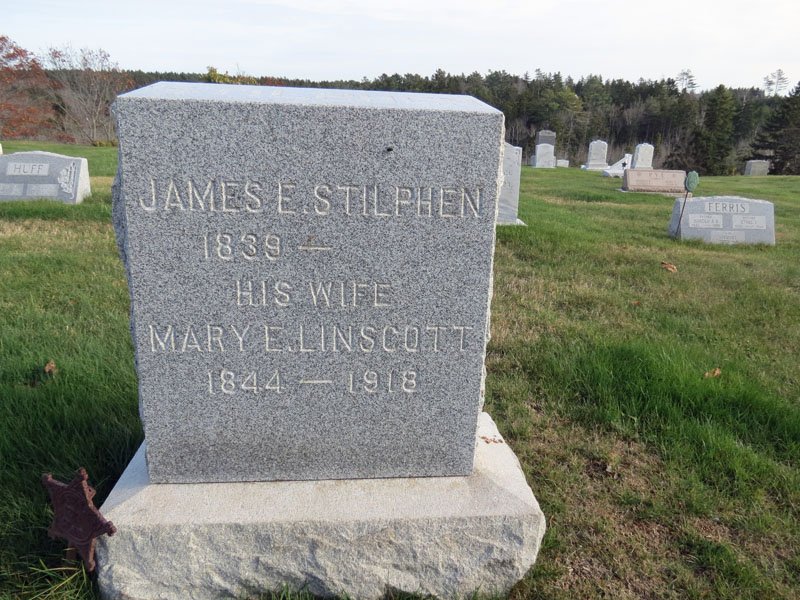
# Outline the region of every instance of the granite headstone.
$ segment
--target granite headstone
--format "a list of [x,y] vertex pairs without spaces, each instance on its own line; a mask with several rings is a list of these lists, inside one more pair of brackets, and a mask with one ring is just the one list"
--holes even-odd
[[532,165],[536,168],[556,168],[555,153],[555,149],[553,145],[546,143],[536,145],[535,154],[532,158]]
[[538,130],[535,136],[535,145],[544,144],[549,144],[555,147],[557,134],[550,130]]
[[651,144],[645,143],[636,145],[634,152],[631,167],[633,169],[652,169],[652,164],[654,148]]
[[681,194],[685,192],[684,185],[686,174],[684,170],[655,170],[639,169],[635,170],[630,168],[624,170],[622,190],[633,192],[646,192],[668,194]]
[[628,152],[624,156],[612,165],[602,171],[602,177],[610,177],[621,178],[626,170],[630,168],[632,160],[632,155]]
[[500,189],[503,119],[501,112],[467,96],[179,83],[160,83],[119,96],[114,106],[120,146],[112,216],[129,281],[131,317],[145,441],[100,510],[117,525],[117,534],[97,541],[98,585],[104,598],[161,599],[249,597],[288,585],[320,596],[345,595],[356,600],[375,600],[391,590],[442,597],[480,593],[505,595],[534,562],[544,533],[545,520],[518,462],[482,407],[497,202]]
[[44,198],[75,204],[80,202],[91,193],[87,159],[40,151],[25,151],[0,156],[0,200],[30,200]]
[[676,198],[668,231],[670,237],[681,239],[695,239],[718,244],[775,244],[774,204],[769,201],[732,196],[692,197],[684,202],[684,198]]
[[607,162],[607,152],[608,144],[602,140],[595,140],[590,143],[588,153],[587,163],[581,166],[583,170],[600,171],[610,168]]
[[120,96],[115,103],[120,144],[120,189],[114,205],[115,223],[128,273],[142,415],[152,482],[191,482],[453,475],[471,473],[476,419],[481,405],[503,114],[471,97],[161,82]]
[[766,160],[750,160],[746,162],[744,175],[751,176],[764,176],[768,175],[770,163]]
[[525,225],[518,217],[518,211],[522,154],[522,148],[504,142],[503,169],[503,182],[498,202],[497,225]]

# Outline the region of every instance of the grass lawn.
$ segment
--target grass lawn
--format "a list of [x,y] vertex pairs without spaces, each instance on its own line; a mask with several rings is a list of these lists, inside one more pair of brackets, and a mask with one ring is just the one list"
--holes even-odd
[[[498,228],[486,406],[517,455],[549,521],[538,564],[512,592],[511,598],[800,598],[800,472],[800,262],[800,178],[702,177],[696,195],[736,194],[775,202],[778,246],[710,246],[666,238],[672,198],[616,192],[621,182],[575,169],[536,170],[523,166],[519,216],[530,226]],[[39,149],[89,157],[93,196],[79,206],[45,202],[0,204],[0,506],[0,598],[95,598],[95,591],[83,572],[64,567],[64,542],[46,537],[51,510],[39,477],[45,472],[67,481],[78,466],[86,466],[100,505],[142,439],[128,320],[128,293],[110,222],[110,189],[117,149],[3,142],[5,152]],[[662,260],[678,266],[675,273],[662,269]],[[58,372],[44,371],[51,360]]]

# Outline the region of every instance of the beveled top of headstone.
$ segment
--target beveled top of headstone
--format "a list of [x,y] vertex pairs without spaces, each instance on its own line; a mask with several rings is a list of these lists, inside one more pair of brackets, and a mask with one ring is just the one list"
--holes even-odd
[[503,114],[473,98],[439,95],[191,84],[158,84],[118,97],[114,109],[118,124],[120,164],[114,207],[115,224],[129,279],[142,418],[148,445],[148,465],[152,482],[182,482],[460,475],[471,473],[477,417],[482,397],[503,122]]
[[496,109],[471,96],[422,93],[415,93],[337,89],[303,88],[244,85],[227,85],[204,83],[174,82],[160,82],[119,95],[117,101],[131,99],[176,100],[185,101],[189,100],[237,103],[281,104],[307,106],[350,107],[368,108],[478,112],[485,113],[497,113]]
[[544,144],[549,144],[555,146],[556,142],[556,133],[552,131],[548,130],[541,130],[536,133],[535,140],[535,145]]

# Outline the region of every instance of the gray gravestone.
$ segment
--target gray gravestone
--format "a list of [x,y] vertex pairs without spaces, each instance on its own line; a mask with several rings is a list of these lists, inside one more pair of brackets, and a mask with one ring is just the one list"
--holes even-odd
[[746,162],[745,168],[744,175],[751,176],[764,176],[768,175],[769,171],[769,161],[765,160],[751,160]]
[[645,143],[636,145],[634,152],[631,167],[633,169],[652,169],[652,164],[654,148],[651,144]]
[[[120,96],[114,105],[119,123],[121,194],[114,205],[130,283],[141,409],[148,445],[148,464],[153,482],[179,482],[457,475],[471,472],[475,424],[481,402],[501,139],[502,114],[471,97],[161,83]],[[468,144],[472,150],[466,156],[457,149]],[[311,118],[325,126],[308,127]]]
[[0,200],[31,200],[41,198],[47,198],[73,204],[78,203],[91,194],[88,166],[86,158],[73,157],[42,151],[27,151],[0,156]]
[[609,168],[607,161],[607,142],[600,140],[595,140],[589,144],[588,156],[586,164],[582,165],[582,170],[601,171]]
[[624,170],[622,190],[632,192],[644,192],[668,194],[681,194],[685,192],[684,183],[686,176],[686,172],[682,170],[652,170],[640,169],[634,170],[629,168]]
[[497,221],[497,225],[525,225],[518,217],[518,211],[522,154],[522,148],[504,142],[503,169],[503,182],[499,197]]
[[775,245],[774,207],[772,203],[764,200],[744,198],[735,196],[690,197],[684,204],[684,198],[676,198],[668,232],[671,237],[682,239],[695,239],[718,244],[732,244],[741,243],[756,244],[761,243]]
[[627,153],[615,163],[602,171],[602,177],[612,177],[619,178],[623,177],[625,170],[631,168],[632,154]]
[[502,113],[468,96],[178,83],[160,83],[119,96],[114,106],[120,144],[113,217],[131,293],[131,317],[145,442],[100,510],[119,527],[116,536],[97,541],[98,584],[104,597],[147,598],[243,597],[289,585],[322,596],[345,594],[356,600],[379,598],[387,589],[440,596],[507,592],[534,562],[544,531],[544,519],[516,459],[482,408],[503,123]]
[[545,143],[536,145],[535,155],[532,159],[532,165],[536,168],[556,168],[555,155],[555,150],[553,145]]
[[567,159],[557,159],[556,162],[556,166],[565,168],[569,167],[569,160]]
[[555,132],[548,130],[541,130],[536,133],[535,140],[535,145],[543,144],[547,144],[551,145],[555,147],[556,143],[556,138],[557,136]]

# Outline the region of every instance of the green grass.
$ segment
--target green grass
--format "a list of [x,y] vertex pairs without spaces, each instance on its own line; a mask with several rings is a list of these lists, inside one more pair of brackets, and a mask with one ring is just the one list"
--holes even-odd
[[[549,521],[538,564],[511,593],[512,599],[589,598],[798,598],[800,587],[800,474],[800,265],[800,178],[703,177],[696,195],[731,194],[772,200],[776,208],[778,246],[714,246],[670,240],[665,234],[674,202],[670,197],[616,192],[621,182],[575,169],[533,170],[522,170],[520,217],[530,226],[498,228],[486,407],[513,448]],[[110,170],[92,181],[94,196],[82,205],[68,206],[50,202],[0,204],[0,495],[0,597],[95,598],[92,582],[63,564],[64,544],[45,535],[51,511],[39,479],[44,471],[68,480],[78,466],[86,466],[101,503],[141,440],[128,318],[127,288],[110,224]],[[96,161],[115,159],[116,149],[70,147],[73,154],[98,151]],[[43,371],[51,359],[59,370],[54,376]],[[677,274],[661,268],[662,260],[677,265]],[[285,590],[274,598],[304,599]],[[703,376],[719,367],[719,377]]]

